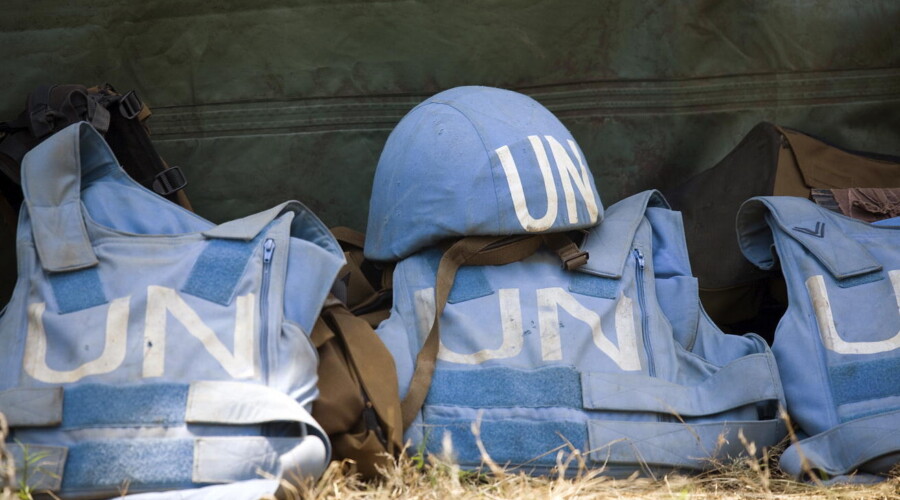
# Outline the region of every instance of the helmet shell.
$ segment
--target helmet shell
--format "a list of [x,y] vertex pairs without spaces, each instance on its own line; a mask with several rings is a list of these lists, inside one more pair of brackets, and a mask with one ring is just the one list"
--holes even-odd
[[570,133],[556,117],[534,99],[512,91],[480,86],[465,86],[444,91],[419,104],[404,117],[389,136],[377,166],[370,203],[365,252],[369,259],[384,261],[398,260],[447,238],[475,235],[507,235],[557,232],[594,226],[602,220],[603,208],[590,170],[579,147]]

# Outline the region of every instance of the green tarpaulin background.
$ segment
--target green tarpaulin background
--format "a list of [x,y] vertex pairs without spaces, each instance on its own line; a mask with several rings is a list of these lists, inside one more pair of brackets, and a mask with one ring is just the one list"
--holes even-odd
[[[900,2],[887,0],[651,1],[547,1],[525,0],[436,2],[420,1],[233,1],[198,2],[137,0],[93,1],[34,0],[7,3],[0,18],[0,118],[12,119],[23,108],[26,95],[39,83],[111,83],[121,90],[136,89],[155,112],[151,122],[155,141],[166,160],[183,168],[191,182],[187,192],[197,212],[216,222],[249,214],[293,197],[313,208],[327,224],[364,229],[372,177],[381,148],[393,126],[411,107],[431,94],[450,87],[474,84],[511,88],[531,95],[561,117],[578,141],[594,173],[605,205],[648,187],[667,188],[719,161],[758,121],[766,120],[803,130],[850,148],[899,155],[900,147]],[[3,261],[11,262],[12,246],[4,245]]]

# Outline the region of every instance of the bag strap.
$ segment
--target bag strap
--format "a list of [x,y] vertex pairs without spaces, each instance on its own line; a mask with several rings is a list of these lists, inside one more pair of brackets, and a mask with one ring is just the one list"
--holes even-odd
[[858,468],[879,458],[900,452],[900,430],[897,426],[900,410],[895,409],[887,412],[854,419],[800,441],[793,443],[784,450],[779,465],[788,474],[800,479],[811,473],[823,472],[832,477],[858,472]]
[[346,305],[353,314],[364,318],[373,328],[389,316],[390,302],[392,295],[392,286],[393,264],[387,263],[375,263],[364,256],[365,237],[363,233],[344,226],[330,228],[332,233],[343,249],[347,262],[341,273],[341,278],[345,281],[347,289]]
[[458,269],[463,266],[503,265],[522,260],[535,253],[543,243],[558,253],[566,269],[571,270],[587,261],[588,257],[587,252],[581,252],[577,247],[564,233],[527,236],[470,236],[458,240],[445,251],[440,261],[436,277],[435,296],[435,315],[431,329],[417,357],[414,371],[408,391],[401,403],[401,411],[404,431],[410,427],[423,405],[431,385],[440,344],[440,318],[446,305]]
[[177,166],[171,167],[159,156],[150,140],[146,121],[152,113],[133,90],[121,95],[109,84],[86,88],[81,85],[70,84],[66,85],[40,85],[28,96],[26,108],[15,120],[0,123],[0,133],[5,134],[0,143],[0,171],[6,179],[0,179],[0,192],[17,211],[22,200],[17,187],[20,182],[20,166],[26,153],[54,133],[79,121],[87,121],[106,138],[118,161],[130,176],[147,188],[189,210],[193,210],[183,190],[187,183],[184,174]]
[[321,321],[317,322],[312,334],[315,344],[319,345],[328,339],[322,337],[337,336],[342,344],[349,363],[356,372],[366,401],[367,411],[374,411],[376,417],[383,425],[370,421],[367,417],[366,424],[374,428],[385,446],[386,451],[394,456],[403,448],[403,432],[395,364],[392,356],[368,322],[350,312],[345,305],[331,296],[326,302],[321,314]]

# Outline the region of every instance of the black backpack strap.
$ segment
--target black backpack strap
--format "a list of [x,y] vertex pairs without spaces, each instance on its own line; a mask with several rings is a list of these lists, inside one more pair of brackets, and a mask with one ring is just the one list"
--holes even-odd
[[88,88],[81,85],[40,85],[29,95],[25,110],[14,120],[0,124],[0,133],[4,134],[0,143],[0,194],[17,210],[23,198],[19,191],[21,162],[26,153],[52,134],[73,123],[86,120],[105,137],[125,171],[142,185],[162,196],[191,210],[190,205],[182,190],[188,182],[179,167],[170,168],[156,151],[149,137],[149,130],[144,122],[152,114],[133,90],[121,95],[108,83],[99,86]]

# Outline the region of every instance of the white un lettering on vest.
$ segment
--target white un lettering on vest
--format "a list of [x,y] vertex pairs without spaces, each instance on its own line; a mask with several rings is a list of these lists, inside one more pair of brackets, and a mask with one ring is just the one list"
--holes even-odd
[[[505,175],[518,220],[525,230],[531,232],[542,232],[552,227],[558,216],[558,194],[554,177],[554,172],[550,165],[549,158],[541,138],[532,134],[528,139],[533,151],[543,179],[547,204],[546,212],[539,218],[533,217],[529,209],[516,162],[508,146],[503,146],[495,150]],[[589,223],[596,223],[599,212],[589,172],[574,141],[570,139],[567,142],[572,155],[571,157],[561,143],[552,136],[547,135],[543,137],[549,145],[556,167],[556,174],[560,179],[566,203],[566,213],[569,223],[579,223],[575,192],[576,188],[586,207],[589,217]]]
[[[589,326],[594,345],[624,371],[636,371],[641,369],[634,318],[634,302],[625,295],[620,295],[616,303],[615,314],[615,344],[602,329],[600,315],[579,303],[576,298],[560,287],[537,289],[538,319],[542,361],[562,361],[562,345],[558,312],[560,308],[573,317]],[[489,360],[516,357],[521,351],[525,341],[519,289],[510,288],[498,290],[499,311],[502,334],[499,347],[465,354],[452,351],[442,341],[439,349],[438,358],[444,361],[461,364],[480,364]],[[419,332],[424,336],[429,332],[435,313],[433,287],[415,292],[415,303]]]
[[[184,300],[175,289],[150,285],[147,289],[147,300],[143,333],[144,339],[142,373],[143,378],[163,377],[165,373],[165,364],[168,316],[170,315],[183,326],[188,333],[197,339],[212,358],[216,360],[225,372],[234,379],[258,378],[259,371],[254,358],[256,339],[254,324],[256,299],[253,293],[236,297],[233,337],[234,343],[233,351],[226,347],[216,334]],[[102,354],[70,369],[63,370],[51,368],[47,362],[49,341],[52,337],[47,334],[44,324],[45,302],[30,304],[28,308],[28,325],[23,368],[26,373],[38,381],[55,384],[75,382],[87,376],[110,373],[122,366],[126,358],[126,344],[131,306],[131,295],[110,301],[106,311],[105,338]]]
[[[817,323],[823,344],[827,349],[840,354],[874,354],[891,351],[900,348],[900,331],[888,339],[877,341],[865,341],[851,342],[843,339],[837,329],[823,276],[817,274],[807,279],[806,286],[813,304]],[[898,309],[900,315],[900,270],[892,270],[888,272]],[[850,324],[844,327],[852,327]]]

